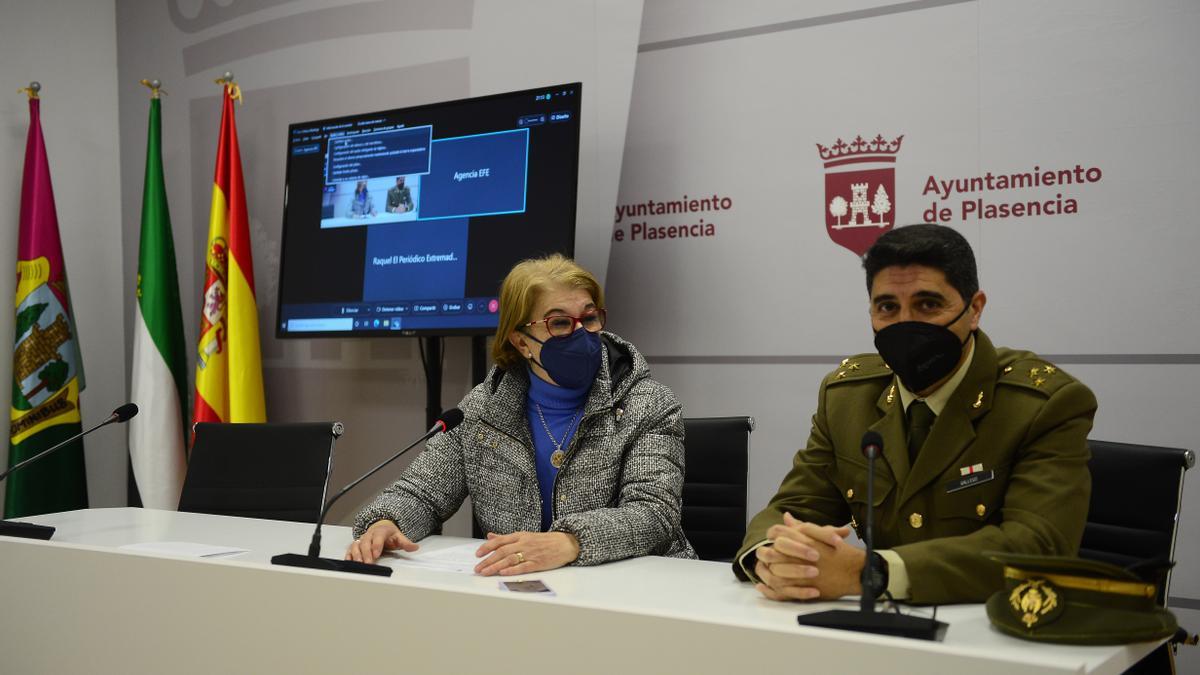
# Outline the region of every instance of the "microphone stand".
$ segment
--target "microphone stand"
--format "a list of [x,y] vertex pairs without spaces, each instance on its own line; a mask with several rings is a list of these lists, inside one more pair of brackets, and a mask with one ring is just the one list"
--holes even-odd
[[[427,433],[406,447],[340,490],[334,497],[327,502],[319,515],[307,554],[284,553],[271,557],[271,563],[277,565],[390,577],[393,572],[392,568],[381,565],[354,561],[320,557],[321,539],[321,528],[327,514],[334,503],[354,487],[413,448],[439,433],[449,429],[445,421],[439,419]],[[456,426],[458,421],[448,426]],[[462,421],[460,412],[458,422]]]
[[[26,466],[53,453],[63,447],[78,440],[97,429],[115,422],[124,422],[137,414],[137,407],[133,404],[125,404],[117,409],[105,420],[94,426],[10,467],[0,475],[0,481],[6,480],[9,475]],[[56,531],[56,527],[14,521],[0,520],[0,536],[45,540],[49,540]]]
[[866,549],[866,560],[862,571],[861,582],[862,587],[859,610],[831,610],[799,615],[797,621],[799,625],[855,631],[934,641],[942,641],[948,625],[935,619],[902,614],[898,612],[875,612],[876,597],[884,591],[881,578],[872,567],[871,563],[874,553],[873,534],[874,486],[875,461],[882,449],[882,438],[875,432],[869,432],[864,436],[862,449],[868,460],[867,477],[867,498],[864,542]]

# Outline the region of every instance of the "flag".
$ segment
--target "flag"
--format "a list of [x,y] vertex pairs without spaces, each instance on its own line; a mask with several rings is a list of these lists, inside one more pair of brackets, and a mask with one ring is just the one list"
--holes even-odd
[[[10,467],[82,431],[79,394],[84,388],[82,362],[72,312],[45,145],[40,122],[40,100],[32,94],[29,101],[30,114],[21,197],[17,259],[17,276],[9,460]],[[8,477],[5,499],[5,518],[9,518],[87,508],[87,491],[83,444],[81,439]]]
[[186,399],[186,355],[176,263],[161,154],[161,100],[156,97],[151,99],[143,198],[133,337],[131,397],[142,413],[129,421],[129,447],[131,464],[142,505],[150,508],[174,510],[178,505],[186,468],[186,452],[183,415]]
[[206,275],[202,300],[201,330],[198,347],[193,422],[266,422],[257,312],[247,210],[234,115],[233,100],[241,97],[236,84],[227,81],[224,86],[223,107],[218,145],[206,256]]

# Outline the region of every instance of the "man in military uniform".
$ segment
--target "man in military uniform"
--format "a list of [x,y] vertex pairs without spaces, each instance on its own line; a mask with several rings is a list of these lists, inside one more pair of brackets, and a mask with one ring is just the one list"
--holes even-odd
[[[973,252],[965,239],[952,228],[927,224],[898,228],[880,237],[864,258],[877,353],[847,358],[822,381],[809,440],[769,505],[751,521],[733,571],[770,599],[827,599],[862,593],[862,570],[867,564],[878,586],[896,598],[918,603],[981,602],[1004,585],[1000,565],[980,553],[986,551],[1055,555],[1077,555],[1090,497],[1087,439],[1097,404],[1091,391],[1068,374],[1028,352],[996,347],[978,327],[987,296],[979,289]],[[864,550],[846,543],[848,523],[857,530],[866,520],[866,465],[860,441],[869,429],[883,438],[882,456],[875,464],[874,542],[878,553],[868,561]]]
[[405,186],[405,176],[398,176],[394,187],[389,189],[387,195],[387,200],[385,209],[389,213],[403,213],[413,210],[414,205],[412,200],[410,188]]

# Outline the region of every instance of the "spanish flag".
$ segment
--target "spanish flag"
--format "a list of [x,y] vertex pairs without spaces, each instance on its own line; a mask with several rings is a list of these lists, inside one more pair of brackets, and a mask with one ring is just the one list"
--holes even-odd
[[222,118],[218,143],[206,257],[206,272],[197,365],[193,422],[266,422],[257,311],[248,219],[233,103],[242,96],[233,81],[221,80],[224,89]]

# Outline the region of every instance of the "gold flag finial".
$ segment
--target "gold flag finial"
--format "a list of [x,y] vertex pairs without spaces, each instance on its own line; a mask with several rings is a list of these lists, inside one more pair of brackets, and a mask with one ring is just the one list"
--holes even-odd
[[162,84],[160,80],[156,79],[151,80],[147,79],[142,79],[139,83],[147,87],[151,90],[151,99],[158,99],[162,95],[167,95],[166,91],[162,89]]
[[233,75],[230,71],[226,71],[222,76],[214,81],[214,82],[223,86],[229,94],[232,100],[236,100],[240,103],[244,103],[239,85],[235,81]]
[[39,82],[33,81],[26,87],[19,89],[19,93],[24,93],[31,99],[38,99],[41,86]]

